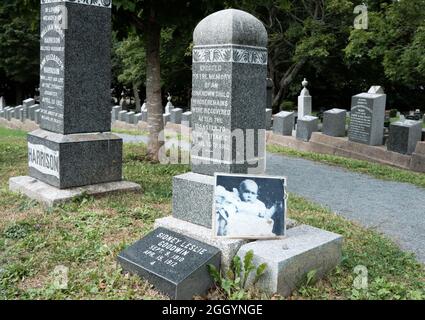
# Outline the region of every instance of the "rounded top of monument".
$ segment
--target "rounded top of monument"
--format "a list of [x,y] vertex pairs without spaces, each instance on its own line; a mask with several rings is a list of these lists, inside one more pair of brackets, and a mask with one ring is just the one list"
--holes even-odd
[[202,20],[196,27],[194,31],[194,46],[205,45],[217,45],[228,44],[245,45],[261,47],[266,47],[268,41],[267,32],[262,22],[252,15],[244,11],[233,9],[227,9],[213,13]]

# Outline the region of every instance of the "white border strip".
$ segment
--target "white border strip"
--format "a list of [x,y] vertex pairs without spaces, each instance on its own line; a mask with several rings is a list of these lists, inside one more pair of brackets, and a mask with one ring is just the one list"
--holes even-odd
[[213,46],[206,48],[198,47],[194,47],[192,54],[192,59],[193,63],[221,63],[226,62],[237,63],[250,64],[267,65],[268,59],[268,54],[265,48],[252,47],[236,46],[232,46],[223,47],[221,46]]

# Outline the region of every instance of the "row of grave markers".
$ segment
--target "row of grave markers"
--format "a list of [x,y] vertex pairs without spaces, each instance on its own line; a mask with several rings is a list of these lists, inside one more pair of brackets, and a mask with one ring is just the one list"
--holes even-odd
[[15,107],[6,106],[6,107],[0,110],[0,118],[3,118],[9,121],[12,119],[16,119],[24,122],[27,120],[35,121],[38,125],[40,122],[40,105],[36,103],[35,99],[30,98],[23,101],[22,104]]
[[[349,113],[343,109],[334,108],[323,113],[322,133],[329,136],[338,137],[345,137],[348,128],[348,140],[353,142],[375,146],[379,146],[384,145],[384,125],[385,119],[386,97],[381,87],[377,86],[372,86],[368,92],[359,94],[352,97],[351,110]],[[296,112],[281,111],[273,117],[273,132],[280,135],[289,136],[293,136],[293,131],[296,127],[295,135],[298,140],[309,141],[313,133],[319,131],[319,118],[311,115],[311,97],[305,87],[307,83],[304,79],[303,84],[304,88],[299,98],[298,118],[296,122]],[[409,120],[404,119],[390,124],[387,145],[387,150],[403,154],[412,154],[415,150],[416,144],[422,140],[422,127],[423,121]],[[347,116],[349,116],[349,125],[346,125],[347,121]]]

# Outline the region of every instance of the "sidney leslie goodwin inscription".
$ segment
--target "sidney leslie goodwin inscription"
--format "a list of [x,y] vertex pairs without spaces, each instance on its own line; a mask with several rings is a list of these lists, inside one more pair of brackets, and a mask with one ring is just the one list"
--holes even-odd
[[195,294],[201,294],[207,290],[212,284],[211,276],[208,273],[207,264],[213,264],[218,268],[220,257],[220,253],[219,249],[185,236],[163,228],[158,228],[119,254],[118,259],[124,269],[147,279],[159,290],[173,298],[182,299],[190,298]]

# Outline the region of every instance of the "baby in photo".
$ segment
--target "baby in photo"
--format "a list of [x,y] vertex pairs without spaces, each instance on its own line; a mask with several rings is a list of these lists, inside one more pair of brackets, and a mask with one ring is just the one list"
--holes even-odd
[[234,188],[232,192],[226,191],[224,187],[218,186],[216,192],[217,233],[218,236],[237,236],[241,234],[251,233],[256,234],[261,234],[261,236],[273,236],[273,221],[271,218],[275,211],[274,207],[267,209],[265,204],[257,198],[259,189],[257,183],[249,178],[241,182],[238,189]]

